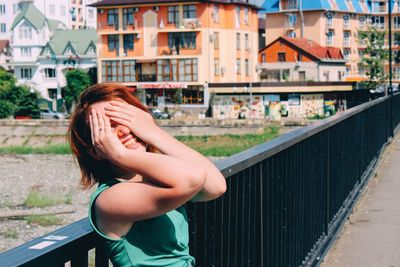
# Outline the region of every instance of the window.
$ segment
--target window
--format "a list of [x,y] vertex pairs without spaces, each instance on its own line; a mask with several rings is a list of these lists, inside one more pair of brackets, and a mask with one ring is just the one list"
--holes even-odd
[[105,82],[132,82],[136,81],[135,72],[135,61],[133,60],[125,60],[121,61],[103,61],[102,64],[102,81]]
[[366,26],[366,20],[364,16],[360,16],[362,17],[359,17],[359,28],[360,30],[364,30]]
[[214,58],[214,75],[216,76],[220,76],[220,62],[219,58]]
[[123,11],[123,29],[126,30],[129,24],[130,25],[134,25],[134,13],[133,8],[124,8]]
[[327,32],[326,37],[326,46],[333,46],[333,37],[334,35],[333,30],[332,32],[331,30]]
[[6,24],[4,23],[0,23],[0,32],[5,33],[6,31]]
[[72,7],[70,12],[71,14],[71,19],[74,23],[77,19],[76,8],[74,7]]
[[240,9],[241,11],[240,7],[236,7],[235,12],[235,16],[236,28],[239,28],[240,26]]
[[395,16],[397,17],[394,17],[394,28],[396,29],[400,29],[400,17],[399,16]]
[[108,38],[108,50],[109,52],[113,51],[117,51],[118,54],[119,46],[119,36],[117,35],[109,35],[107,36]]
[[50,4],[49,7],[49,11],[50,15],[53,15],[54,17],[55,13],[55,5],[54,4]]
[[342,79],[342,72],[340,71],[336,72],[338,73],[338,81],[341,81]]
[[127,34],[123,35],[123,42],[124,50],[125,54],[128,50],[134,50],[134,34]]
[[345,15],[344,17],[343,15],[343,27],[346,29],[350,28],[350,19],[349,15]]
[[343,46],[348,47],[350,46],[350,32],[344,32],[343,35],[343,39],[344,37],[343,42]]
[[108,26],[115,26],[115,29],[118,29],[118,9],[108,9],[107,12],[107,22]]
[[22,47],[21,50],[21,56],[24,57],[30,57],[32,56],[31,49],[30,47]]
[[30,68],[21,68],[20,73],[21,78],[24,79],[28,79],[32,78],[32,69]]
[[203,104],[204,102],[204,91],[199,89],[198,87],[190,86],[189,85],[188,89],[183,89],[182,92],[182,104]]
[[245,59],[245,75],[248,76],[250,75],[250,70],[249,59]]
[[241,73],[241,61],[239,57],[237,60],[236,58],[236,74],[240,75]]
[[240,33],[236,33],[236,49],[239,50],[240,50],[240,40],[241,42],[240,37]]
[[295,14],[288,14],[287,17],[287,21],[286,21],[288,29],[289,28],[295,28],[297,21],[297,15]]
[[193,82],[198,80],[198,70],[197,59],[163,60],[157,60],[157,81],[174,81],[189,82]]
[[394,41],[393,44],[396,45],[400,45],[400,33],[396,33],[398,32],[394,33],[394,39],[393,37]]
[[249,34],[246,33],[244,36],[245,48],[247,50],[251,49],[250,48],[249,41]]
[[394,79],[396,80],[400,80],[400,67],[395,67],[394,70]]
[[20,11],[19,4],[13,4],[13,13],[14,15],[18,13]]
[[178,49],[196,49],[196,32],[185,32],[183,33],[168,33],[168,47],[172,49],[173,48],[177,49],[178,55],[179,53]]
[[351,49],[344,49],[343,51],[343,55],[345,60],[349,60],[349,56],[351,51],[349,50]]
[[179,20],[179,10],[178,6],[168,6],[168,23],[173,24],[178,24]]
[[26,23],[22,25],[21,25],[19,29],[19,38],[22,39],[32,39],[32,28]]
[[384,22],[385,24],[384,17],[382,16],[372,16],[371,19],[371,23],[372,27],[375,27],[379,29],[384,29]]
[[88,18],[91,20],[95,19],[94,18],[94,9],[90,8],[88,10]]
[[66,6],[62,5],[60,7],[60,16],[61,16],[65,17],[66,15]]
[[286,53],[282,52],[278,52],[278,62],[286,62]]
[[192,19],[197,18],[196,9],[196,5],[184,5],[183,8],[183,18],[186,19]]
[[219,49],[219,32],[214,32],[214,41],[213,39],[214,43],[214,49],[217,50]]
[[246,6],[244,9],[244,24],[248,25],[249,23],[249,10]]
[[289,106],[299,106],[301,102],[301,98],[299,94],[292,94],[288,95],[288,102]]
[[306,81],[306,72],[304,71],[299,71],[299,81]]
[[0,15],[2,15],[6,14],[6,6],[3,4],[4,5],[0,5]]
[[218,5],[214,5],[213,8],[212,16],[214,24],[215,23],[219,23],[220,18],[219,17],[219,7]]
[[347,67],[345,69],[345,75],[346,77],[350,75],[350,69],[351,68]]
[[45,68],[45,77],[48,78],[55,78],[56,76],[56,69],[52,68]]
[[288,9],[297,9],[297,0],[289,0],[288,3]]
[[261,55],[261,63],[265,63],[266,61],[266,55],[267,54],[263,53]]
[[333,27],[333,15],[329,13],[326,15],[327,23],[326,27],[327,26],[329,28]]

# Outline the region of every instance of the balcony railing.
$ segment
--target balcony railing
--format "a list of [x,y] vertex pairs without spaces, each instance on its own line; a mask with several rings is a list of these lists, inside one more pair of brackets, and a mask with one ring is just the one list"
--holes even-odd
[[[190,227],[190,251],[197,258],[196,266],[219,266],[223,267],[238,266],[317,266],[354,206],[356,200],[372,173],[380,154],[392,134],[393,127],[400,124],[400,94],[391,97],[385,97],[374,100],[337,114],[320,122],[297,130],[223,160],[216,162],[218,167],[227,179],[228,189],[225,195],[215,201],[203,203],[189,203],[187,207]],[[1,254],[0,259],[2,266],[64,266],[64,262],[71,261],[71,266],[88,266],[88,251],[95,248],[95,262],[90,264],[99,267],[108,266],[108,261],[105,255],[97,245],[97,239],[87,220],[83,219],[30,242]],[[31,249],[34,245],[43,249]]]
[[387,7],[385,6],[372,6],[372,9],[371,9],[373,13],[386,13],[387,11]]

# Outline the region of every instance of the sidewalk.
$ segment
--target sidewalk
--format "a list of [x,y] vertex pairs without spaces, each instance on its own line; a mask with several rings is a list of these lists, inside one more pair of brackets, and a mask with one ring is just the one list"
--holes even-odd
[[396,267],[400,267],[400,135],[397,135],[384,153],[377,171],[376,177],[372,177],[364,193],[349,219],[342,230],[338,238],[325,258],[324,263],[320,266],[327,267],[355,267],[359,266],[366,267],[373,266]]

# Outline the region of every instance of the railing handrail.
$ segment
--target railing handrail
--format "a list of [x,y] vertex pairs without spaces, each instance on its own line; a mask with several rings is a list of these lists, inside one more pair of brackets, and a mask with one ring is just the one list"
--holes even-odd
[[300,142],[311,136],[321,132],[332,126],[337,124],[344,120],[357,114],[371,107],[387,100],[389,97],[385,96],[349,109],[345,111],[336,113],[336,114],[330,117],[282,135],[270,141],[256,146],[225,159],[219,160],[216,164],[219,169],[224,175],[226,177],[233,175],[259,162],[280,152],[295,144]]

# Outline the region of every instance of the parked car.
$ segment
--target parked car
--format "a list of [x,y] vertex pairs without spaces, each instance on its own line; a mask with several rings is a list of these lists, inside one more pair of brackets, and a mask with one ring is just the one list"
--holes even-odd
[[161,110],[153,108],[150,108],[149,110],[155,119],[170,119],[171,117],[171,115],[170,114],[166,112],[162,112]]
[[55,112],[48,109],[41,109],[40,116],[41,119],[64,119],[66,118],[65,114],[59,112]]

